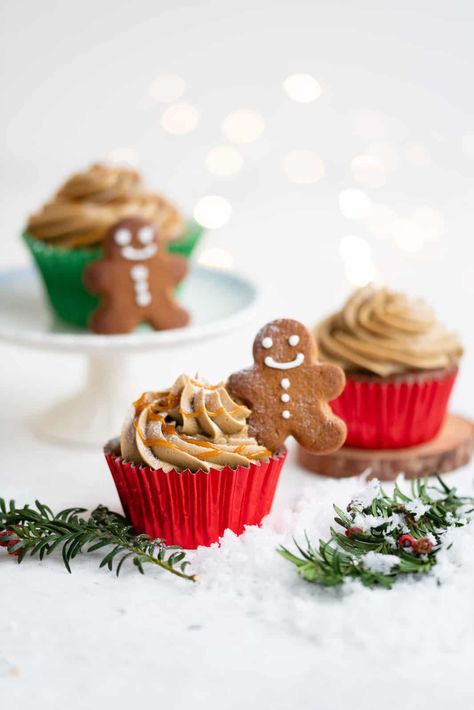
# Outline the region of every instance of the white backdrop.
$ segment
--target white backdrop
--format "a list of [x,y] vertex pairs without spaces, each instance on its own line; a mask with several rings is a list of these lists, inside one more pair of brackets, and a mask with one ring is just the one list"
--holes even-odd
[[[198,369],[212,380],[246,363],[254,330],[267,317],[296,316],[310,325],[340,304],[353,286],[370,278],[426,298],[442,319],[461,334],[468,351],[454,398],[455,409],[472,415],[474,333],[471,313],[474,293],[474,101],[472,91],[474,13],[471,1],[415,0],[18,0],[0,3],[1,268],[28,263],[19,235],[28,214],[39,206],[70,172],[101,159],[125,160],[137,165],[149,184],[172,197],[190,216],[204,196],[221,196],[223,208],[204,217],[222,222],[222,227],[208,232],[198,257],[203,262],[231,266],[256,277],[264,288],[265,300],[255,322],[244,332],[225,337],[217,350],[206,343],[173,352],[158,373],[152,355],[136,360],[132,396],[143,388],[166,386],[182,370]],[[79,361],[64,356],[38,355],[2,345],[2,401],[9,404],[0,412],[4,466],[1,467],[4,494],[27,498],[45,496],[50,502],[117,505],[99,455],[63,450],[34,439],[29,432],[29,418],[39,416],[43,406],[68,390],[72,390],[80,375]],[[276,669],[290,667],[288,697],[300,698],[305,707],[339,707],[327,699],[321,706],[302,690],[316,672],[302,657],[313,652],[297,635],[275,639]],[[247,645],[258,638],[254,659],[240,669],[243,683],[267,683],[275,707],[280,707],[272,669],[258,665],[265,652],[265,632],[224,611],[238,641],[239,627]],[[36,595],[57,581],[21,570]],[[195,651],[224,643],[215,624]],[[206,669],[210,682],[194,701],[208,703],[213,668]],[[169,665],[179,664],[180,650],[171,643]],[[147,588],[158,604],[161,590],[155,579]],[[303,667],[285,666],[285,647]],[[28,452],[28,470],[18,466],[19,450]],[[55,594],[51,593],[48,624],[54,626]],[[311,76],[302,85],[285,79],[301,73]],[[306,478],[295,469],[290,491]],[[234,111],[251,111],[250,126],[241,113],[225,121]],[[173,608],[172,585],[166,587],[168,608]],[[220,176],[214,173],[243,167],[232,175]],[[128,581],[130,598],[140,580]],[[17,579],[9,569],[10,585],[16,589]],[[21,707],[21,691],[10,697]],[[48,643],[46,626],[37,632]],[[299,88],[303,102],[290,97]],[[341,689],[350,697],[350,679]],[[91,567],[91,585],[99,579]],[[325,666],[324,643],[318,648]],[[176,77],[164,87],[163,76]],[[418,679],[410,687],[422,692]]]

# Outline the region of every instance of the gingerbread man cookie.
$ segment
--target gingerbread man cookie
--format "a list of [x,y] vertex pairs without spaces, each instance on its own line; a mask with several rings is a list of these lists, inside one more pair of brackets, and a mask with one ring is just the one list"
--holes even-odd
[[185,326],[189,320],[189,315],[174,299],[174,289],[187,273],[187,265],[184,259],[167,253],[166,244],[159,236],[156,226],[136,217],[128,217],[113,225],[107,233],[104,243],[104,258],[86,267],[84,275],[85,286],[90,292],[101,296],[101,303],[92,315],[91,328],[94,332],[104,334],[128,333],[144,321],[157,330],[171,329]]
[[342,392],[345,384],[344,372],[337,366],[317,361],[317,346],[310,332],[299,322],[287,319],[278,319],[264,326],[256,336],[253,347],[254,366],[231,375],[227,386],[230,394],[241,401],[253,411],[249,419],[250,430],[260,444],[272,451],[278,450],[290,434],[304,447],[313,452],[326,453],[336,450],[343,444],[346,436],[346,427],[343,421],[333,414],[328,403]]

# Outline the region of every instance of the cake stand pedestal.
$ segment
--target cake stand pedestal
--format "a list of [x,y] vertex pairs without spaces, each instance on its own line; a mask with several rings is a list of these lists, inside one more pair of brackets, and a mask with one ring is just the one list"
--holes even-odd
[[468,463],[474,451],[474,423],[462,417],[449,414],[438,435],[432,440],[422,445],[396,450],[374,450],[345,447],[330,455],[315,455],[299,447],[298,460],[302,466],[315,473],[335,478],[355,476],[370,470],[369,478],[377,478],[381,480],[393,480],[402,472],[406,478],[415,478],[452,471]]
[[98,446],[117,434],[120,428],[126,406],[130,403],[130,387],[129,368],[131,355],[151,351],[156,353],[158,369],[161,359],[169,355],[169,348],[193,341],[207,340],[240,327],[252,317],[257,303],[258,289],[246,278],[224,270],[193,266],[180,291],[179,301],[191,313],[191,325],[176,330],[158,331],[143,328],[126,335],[98,335],[53,320],[49,308],[45,302],[39,278],[32,267],[0,272],[0,340],[25,347],[74,354],[82,354],[86,361],[86,375],[78,392],[55,404],[36,418],[35,431],[43,436],[69,443]]

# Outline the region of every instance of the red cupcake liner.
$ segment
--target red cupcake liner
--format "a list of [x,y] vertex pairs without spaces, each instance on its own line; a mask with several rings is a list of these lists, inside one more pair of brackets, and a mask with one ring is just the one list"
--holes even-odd
[[264,461],[252,464],[248,467],[213,469],[208,473],[201,471],[193,473],[188,470],[179,472],[174,469],[168,472],[130,463],[114,453],[109,444],[104,450],[105,456],[111,472],[126,516],[137,533],[145,533],[154,538],[162,538],[169,545],[175,544],[187,549],[194,549],[200,545],[208,546],[220,539],[227,527],[237,534],[243,533],[245,525],[259,525],[264,517],[270,512],[281,469],[286,458],[286,449]]
[[397,449],[417,445],[430,440],[437,434],[444,420],[450,395],[457,375],[457,368],[437,378],[429,379],[425,373],[419,376],[411,375],[404,381],[388,382],[347,378],[345,389],[337,399],[331,402],[331,409],[346,422],[348,430],[345,446],[369,449]]

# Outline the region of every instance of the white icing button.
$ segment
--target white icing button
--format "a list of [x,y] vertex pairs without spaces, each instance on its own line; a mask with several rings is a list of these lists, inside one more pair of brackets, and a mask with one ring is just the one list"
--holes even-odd
[[136,296],[136,304],[142,307],[148,306],[151,302],[152,300],[151,295],[148,291],[144,293],[137,293]]
[[295,335],[291,335],[288,340],[290,346],[295,346],[299,344],[300,339],[298,335],[294,334]]
[[134,265],[131,269],[131,276],[134,281],[139,281],[147,279],[149,272],[148,268],[146,266],[138,264],[139,265]]
[[290,380],[287,378],[283,378],[280,383],[281,387],[285,389],[288,389],[290,386]]
[[270,349],[273,345],[273,343],[272,338],[268,337],[264,337],[262,341],[262,347],[266,349]]
[[136,293],[144,293],[149,291],[149,284],[147,280],[143,281],[139,281],[135,282],[134,287]]
[[288,419],[292,416],[291,415],[290,411],[286,410],[283,410],[282,412],[282,416],[284,419]]
[[287,393],[283,393],[280,398],[282,402],[284,402],[286,403],[290,401],[290,395]]

